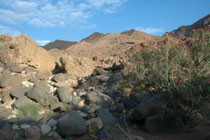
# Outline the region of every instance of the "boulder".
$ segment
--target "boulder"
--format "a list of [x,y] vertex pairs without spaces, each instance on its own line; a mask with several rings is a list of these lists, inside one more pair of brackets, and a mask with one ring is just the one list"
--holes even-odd
[[50,71],[50,72],[54,69],[55,65],[55,63],[54,59],[47,51],[42,48],[38,46],[39,45],[26,35],[24,34],[20,34],[20,35],[21,36],[13,37],[6,35],[2,35],[0,36],[1,40],[0,42],[1,46],[4,46],[3,50],[5,50],[0,53],[0,60],[5,63],[9,61],[12,61],[19,64],[26,64],[26,65],[34,67],[40,70],[41,71]]
[[18,109],[19,109],[23,106],[25,106],[29,104],[32,104],[34,102],[28,98],[29,97],[23,96],[21,97],[14,102],[13,106],[17,108]]
[[108,111],[104,109],[100,109],[97,111],[97,115],[100,119],[101,118],[102,121],[104,125],[108,125],[111,126],[117,124],[118,122],[117,118],[111,113]]
[[0,112],[0,120],[6,120],[8,116],[12,115],[10,114],[12,113],[8,110],[3,110],[1,111]]
[[99,118],[93,118],[89,120],[88,120],[85,122],[89,132],[95,132],[101,129],[103,126],[102,120]]
[[153,116],[146,118],[144,126],[146,130],[147,131],[151,133],[183,133],[187,132],[187,129],[182,120],[178,116],[173,113],[169,111],[164,111],[166,112],[159,113]]
[[20,76],[15,75],[11,75],[3,74],[5,75],[1,75],[0,82],[0,87],[5,88],[6,87],[10,87],[10,86],[14,88],[19,87],[20,87],[23,81],[25,81],[25,78]]
[[54,81],[57,82],[65,82],[65,81],[70,79],[75,80],[76,80],[76,77],[68,73],[61,73],[54,75],[55,76],[51,79]]
[[40,136],[41,137],[39,128],[35,126],[33,126],[29,128],[24,130],[24,134],[26,139],[29,140],[29,139],[32,140],[40,140]]
[[58,133],[62,136],[66,136],[79,135],[84,134],[86,131],[86,126],[85,122],[82,117],[78,114],[78,112],[73,111],[69,113],[64,115],[60,118],[59,119],[57,123],[57,129]]
[[46,135],[51,131],[51,127],[47,124],[42,124],[40,127],[41,133],[44,137]]
[[59,102],[58,98],[48,93],[47,93],[39,88],[35,87],[31,88],[27,93],[27,96],[32,99],[36,101],[42,105],[47,106],[51,104],[55,104]]
[[57,63],[57,67],[55,70],[55,72],[57,68],[58,69],[63,69],[63,72],[69,73],[77,77],[84,77],[92,74],[95,67],[95,63],[91,59],[83,57],[75,57],[68,55],[62,55],[62,57],[60,57],[60,61],[61,62]]
[[133,110],[132,115],[133,119],[141,121],[140,120],[146,119],[146,118],[154,115],[160,112],[161,111],[161,107],[162,105],[166,105],[169,101],[169,95],[163,94],[158,94],[160,95],[156,95],[149,98],[140,104]]
[[64,87],[60,87],[57,89],[57,93],[60,100],[64,103],[70,103],[68,102],[72,101],[72,96],[68,89]]
[[40,89],[45,92],[50,93],[50,89],[51,90],[49,85],[47,81],[43,80],[45,81],[39,81],[35,83],[34,82],[34,87],[36,87]]
[[87,94],[87,98],[90,104],[95,104],[100,106],[104,108],[108,108],[112,103],[113,102],[112,98],[100,92],[96,91],[92,91]]
[[27,91],[27,89],[25,88],[16,88],[18,89],[13,89],[15,90],[11,91],[10,95],[13,97],[17,98],[17,99],[22,97],[23,96],[24,96]]

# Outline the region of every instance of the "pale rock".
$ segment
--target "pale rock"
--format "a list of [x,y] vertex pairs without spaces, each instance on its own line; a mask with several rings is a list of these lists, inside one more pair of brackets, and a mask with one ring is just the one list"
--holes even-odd
[[[39,47],[37,43],[35,42],[25,34],[21,34],[19,35],[21,36],[13,37],[6,35],[1,35],[2,41],[0,41],[0,45],[3,45],[6,51],[0,58],[2,62],[9,61],[16,62],[14,63],[20,64],[24,64],[38,69],[43,72],[51,72],[55,67],[55,62],[53,56],[52,56],[45,50],[43,48]],[[13,45],[15,47],[11,48],[9,47]]]
[[86,101],[82,100],[78,103],[78,108],[83,108],[85,106],[85,102]]
[[31,125],[27,124],[23,124],[19,127],[22,129],[27,129],[31,127]]

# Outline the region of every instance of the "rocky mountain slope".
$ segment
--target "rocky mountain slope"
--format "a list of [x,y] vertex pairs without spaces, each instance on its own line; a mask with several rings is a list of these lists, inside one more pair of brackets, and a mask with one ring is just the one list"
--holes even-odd
[[48,43],[48,44],[44,46],[40,46],[47,50],[56,49],[63,50],[77,43],[76,41],[68,41],[60,40],[56,40],[56,41]]
[[66,51],[74,55],[74,56],[81,57],[81,56],[86,57],[92,58],[93,57],[106,57],[110,56],[123,54],[125,51],[129,49],[133,46],[139,45],[140,43],[157,42],[161,40],[161,37],[159,36],[155,36],[144,33],[139,31],[134,30],[130,30],[122,33],[115,33],[103,34],[97,35],[100,33],[95,33],[78,43],[66,49]]
[[89,42],[87,43],[92,43],[96,42],[101,38],[105,36],[105,34],[97,32],[94,33],[87,37],[81,40],[81,42],[84,41]]
[[169,33],[170,36],[175,37],[179,39],[181,39],[192,36],[189,34],[191,33],[193,29],[201,29],[201,28],[203,29],[209,25],[210,25],[210,14],[208,14],[208,15],[202,18],[193,24],[191,25],[186,26],[182,26],[177,29],[172,31],[172,32]]

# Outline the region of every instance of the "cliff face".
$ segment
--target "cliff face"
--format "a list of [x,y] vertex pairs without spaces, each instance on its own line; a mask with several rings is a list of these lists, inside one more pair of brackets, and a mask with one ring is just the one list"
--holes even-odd
[[11,61],[15,62],[19,64],[23,64],[31,66],[36,68],[44,72],[51,72],[55,67],[55,63],[54,59],[47,51],[42,48],[38,46],[39,45],[26,35],[24,34],[20,34],[20,36],[14,37],[13,37],[6,35],[1,35],[0,38],[0,45],[1,49],[0,56],[0,61],[4,63]]
[[191,31],[194,29],[202,29],[209,25],[210,25],[210,14],[208,14],[208,15],[202,18],[193,24],[188,26],[182,26],[177,29],[172,31],[172,32],[169,33],[170,36],[180,39],[185,39],[183,38],[190,37],[191,35]]

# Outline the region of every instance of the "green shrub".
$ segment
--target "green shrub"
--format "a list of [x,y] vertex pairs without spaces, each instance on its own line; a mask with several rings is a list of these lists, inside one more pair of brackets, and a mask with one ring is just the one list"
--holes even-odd
[[125,73],[132,76],[132,80],[134,87],[148,91],[156,94],[159,93],[163,93],[170,94],[173,100],[173,105],[169,108],[176,111],[188,126],[192,126],[197,125],[196,116],[192,114],[196,111],[202,113],[201,110],[202,106],[209,102],[210,97],[209,76],[210,41],[210,25],[204,30],[193,30],[191,42],[193,46],[188,47],[178,43],[171,39],[167,37],[167,43],[160,47],[149,47],[145,48],[138,52],[133,51],[131,50],[127,55],[127,62],[125,68]]
[[37,118],[39,115],[39,110],[40,112],[42,108],[43,107],[38,104],[26,104],[28,105],[24,105],[19,108],[20,112],[21,110],[22,115],[28,115],[29,114],[35,116]]

